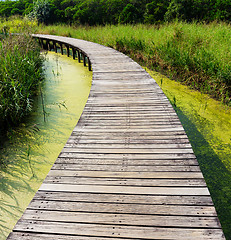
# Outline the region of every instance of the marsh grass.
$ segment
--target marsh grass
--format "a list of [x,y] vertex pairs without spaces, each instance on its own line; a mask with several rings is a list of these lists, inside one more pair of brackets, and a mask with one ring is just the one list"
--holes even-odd
[[40,49],[36,42],[27,34],[22,34],[24,35],[9,36],[0,42],[0,121],[1,131],[2,131],[16,125],[31,111],[33,102],[33,97],[38,91],[40,85],[43,80],[43,74],[42,67],[43,59],[40,55]]
[[16,33],[32,33],[36,31],[36,28],[38,25],[37,21],[32,21],[25,17],[15,16],[13,16],[7,19],[3,18],[0,17],[0,34]]
[[128,55],[143,65],[155,70],[159,71],[188,85],[192,88],[208,94],[217,99],[230,106],[231,90],[231,29],[229,24],[216,22],[208,24],[198,23],[194,23],[174,22],[156,26],[152,25],[123,25],[111,26],[111,25],[92,27],[84,26],[71,26],[63,25],[41,26],[38,31],[42,33],[66,36],[88,40],[112,47]]

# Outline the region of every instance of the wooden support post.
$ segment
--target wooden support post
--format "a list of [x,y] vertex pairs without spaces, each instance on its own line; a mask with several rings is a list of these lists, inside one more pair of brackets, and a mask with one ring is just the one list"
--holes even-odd
[[91,65],[91,63],[89,57],[87,57],[88,61],[88,68],[90,72],[92,70]]
[[81,51],[77,50],[78,60],[79,64],[81,61],[81,59],[80,52]]
[[41,39],[40,38],[41,44],[42,49],[45,49],[44,41]]
[[63,47],[62,43],[58,43],[60,44],[61,53],[63,56]]
[[75,59],[76,53],[76,49],[74,48],[72,48],[72,54],[74,61]]
[[45,45],[45,50],[48,50],[49,46],[48,48],[48,42],[49,41],[45,40],[45,44],[44,47]]
[[67,46],[66,44],[67,54],[68,58],[70,54],[70,53],[68,44]]
[[42,39],[38,38],[39,44],[41,48],[43,48],[43,44]]
[[86,57],[83,53],[83,61],[85,67],[86,65]]
[[47,46],[47,50],[51,51],[51,47],[50,42],[49,40],[46,40]]
[[57,42],[53,41],[53,44],[55,52],[57,53],[57,48],[56,43]]

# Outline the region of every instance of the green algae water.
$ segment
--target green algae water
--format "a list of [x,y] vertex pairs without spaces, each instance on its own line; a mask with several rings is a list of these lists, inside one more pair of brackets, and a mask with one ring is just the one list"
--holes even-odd
[[47,60],[44,67],[45,68],[46,80],[41,89],[39,96],[35,99],[33,112],[26,122],[10,133],[10,139],[0,151],[1,162],[5,163],[8,165],[0,171],[0,238],[2,240],[7,237],[40,186],[69,137],[81,114],[85,105],[90,91],[92,75],[83,65],[65,56],[50,52],[46,55]]
[[156,72],[150,71],[146,69],[162,89],[172,104],[187,134],[196,156],[212,197],[220,221],[227,240],[231,238],[231,108],[223,105],[217,101],[204,94],[192,90],[188,87],[169,79],[162,75]]

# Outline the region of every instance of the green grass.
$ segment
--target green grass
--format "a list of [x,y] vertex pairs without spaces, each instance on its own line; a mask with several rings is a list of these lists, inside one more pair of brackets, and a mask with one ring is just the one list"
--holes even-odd
[[157,26],[151,25],[124,25],[110,26],[112,25],[94,27],[72,26],[62,25],[40,26],[38,32],[42,33],[66,36],[88,40],[112,47],[129,55],[134,59],[143,65],[171,76],[173,78],[177,79],[195,89],[208,94],[214,98],[218,99],[224,103],[230,106],[231,92],[231,29],[229,24],[223,23],[216,23],[206,24],[176,22]]
[[0,42],[0,126],[0,130],[3,132],[11,126],[16,126],[31,110],[33,102],[33,97],[37,92],[40,84],[43,79],[43,74],[42,67],[43,59],[40,55],[40,49],[36,42],[29,35],[23,34],[24,35],[13,36],[9,36]]

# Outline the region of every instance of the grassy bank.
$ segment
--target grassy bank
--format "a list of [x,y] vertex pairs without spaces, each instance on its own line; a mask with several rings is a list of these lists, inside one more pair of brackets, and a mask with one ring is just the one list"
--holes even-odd
[[0,131],[5,132],[9,127],[17,125],[31,110],[33,102],[33,96],[37,93],[40,84],[43,79],[42,66],[43,60],[40,54],[40,49],[36,42],[28,35],[24,34],[25,35],[11,36],[7,37],[0,42],[0,127]]
[[229,24],[223,23],[200,24],[194,23],[191,24],[179,22],[164,24],[159,26],[147,25],[128,25],[89,27],[73,27],[64,25],[40,26],[38,31],[41,33],[68,36],[87,40],[110,46],[129,55],[135,60],[151,69],[159,71],[188,85],[192,88],[196,89],[213,97],[229,105],[230,105],[231,91],[231,29]]

